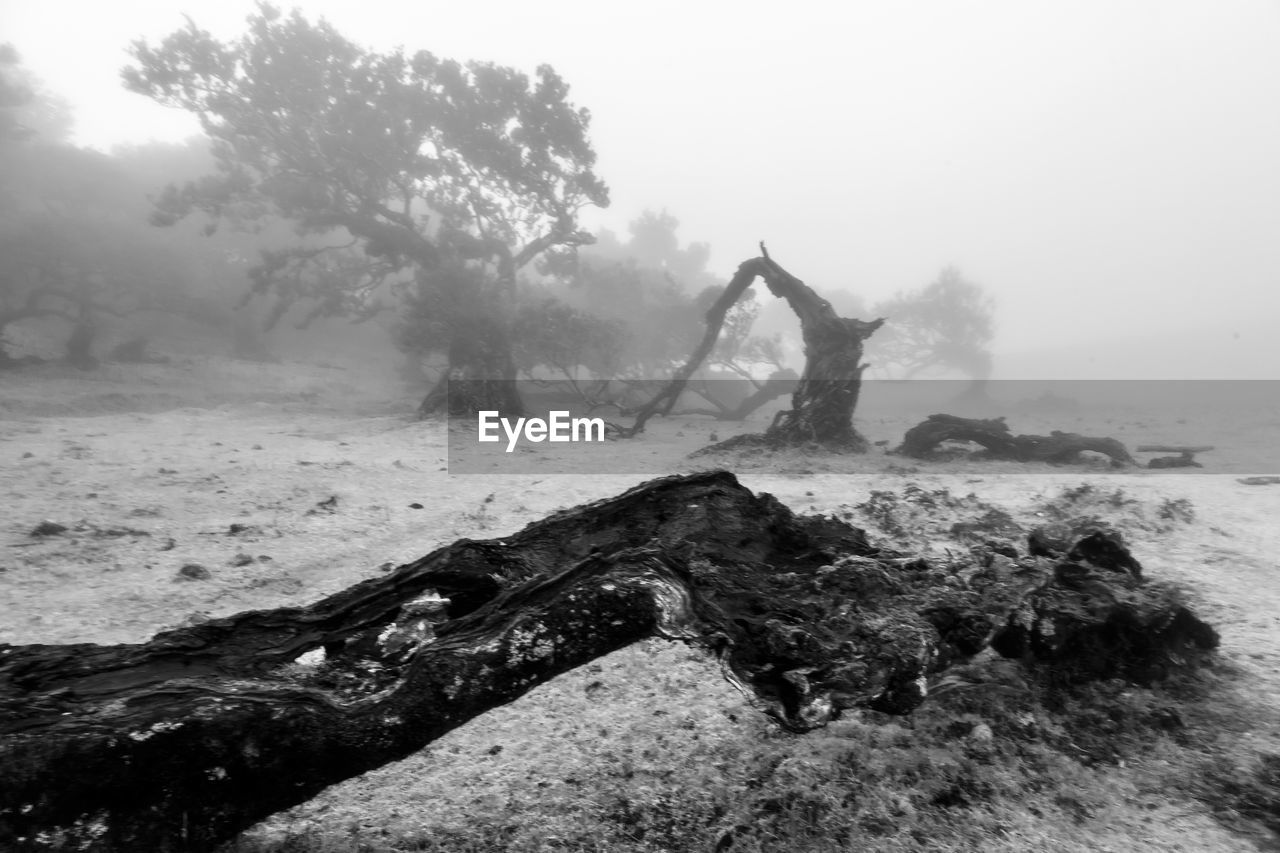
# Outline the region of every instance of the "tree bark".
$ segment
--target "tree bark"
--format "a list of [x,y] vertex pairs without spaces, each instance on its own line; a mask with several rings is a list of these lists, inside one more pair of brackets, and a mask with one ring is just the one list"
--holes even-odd
[[631,436],[643,430],[645,422],[655,414],[668,414],[694,372],[713,349],[726,313],[759,276],[773,295],[785,299],[800,321],[807,363],[792,397],[792,409],[782,412],[763,436],[739,436],[729,441],[738,444],[754,441],[776,446],[815,442],[825,445],[862,452],[868,445],[853,427],[852,417],[858,401],[865,364],[861,364],[864,341],[885,323],[882,318],[871,322],[839,317],[830,303],[773,261],[762,243],[762,256],[743,262],[719,299],[706,311],[707,329],[702,342],[666,388],[638,412],[634,426],[623,434]]
[[1082,451],[1098,452],[1111,458],[1113,466],[1134,465],[1135,461],[1121,442],[1112,438],[1096,438],[1055,431],[1048,436],[1030,435],[1013,435],[1003,417],[989,420],[967,418],[946,414],[935,414],[906,432],[902,444],[893,452],[917,458],[928,458],[935,453],[938,445],[947,440],[974,442],[984,447],[992,458],[1059,463],[1075,462]]
[[861,363],[864,341],[884,324],[883,318],[870,322],[839,317],[830,303],[769,259],[766,252],[766,285],[771,292],[786,300],[801,322],[806,361],[799,385],[793,395],[791,409],[780,414],[764,437],[769,444],[794,444],[811,442],[863,452],[868,442],[853,428],[852,419],[858,402],[865,365]]
[[[1076,648],[1091,655],[1086,677],[1154,678],[1174,660],[1191,663],[1217,639],[1170,591],[1141,579],[1119,541],[1074,548],[1063,557],[1009,557],[986,551],[944,566],[872,546],[861,531],[833,518],[797,516],[768,494],[754,495],[724,471],[654,480],[611,499],[556,514],[504,539],[457,543],[305,607],[250,612],[160,634],[141,645],[0,646],[0,847],[7,850],[208,851],[273,812],[304,801],[327,786],[405,756],[473,717],[513,700],[541,682],[644,637],[661,636],[700,646],[720,657],[726,676],[764,711],[790,730],[807,731],[856,706],[906,714],[925,699],[928,675],[987,647],[1071,672]],[[302,661],[324,650],[324,664]]]

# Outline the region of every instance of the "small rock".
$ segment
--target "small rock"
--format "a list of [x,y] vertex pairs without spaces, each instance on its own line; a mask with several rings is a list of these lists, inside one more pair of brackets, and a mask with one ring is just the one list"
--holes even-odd
[[238,553],[231,559],[229,564],[236,567],[245,566],[254,563],[254,557],[246,553]]
[[407,505],[412,509],[422,509],[424,508],[423,504],[416,502]]
[[29,535],[35,537],[50,536],[60,534],[68,530],[68,526],[48,520],[44,520],[31,530]]
[[1119,532],[1095,531],[1079,539],[1073,546],[1067,556],[1068,560],[1086,562],[1094,566],[1112,571],[1127,572],[1135,578],[1142,578],[1142,565],[1130,554]]
[[178,473],[176,470],[163,467],[158,469],[158,473],[163,474],[174,474]]
[[176,546],[176,541],[171,537],[166,540],[164,545],[160,547],[159,551],[166,551],[173,550]]
[[211,578],[211,574],[209,570],[201,565],[193,563],[182,565],[177,574],[177,579],[182,580],[207,580]]
[[310,510],[306,514],[310,516],[325,513],[331,514],[337,512],[338,500],[336,494],[323,501],[319,502]]
[[253,450],[263,450],[263,446],[259,444],[254,444],[252,447]]
[[992,729],[987,723],[978,723],[970,732],[968,736],[970,740],[978,742],[989,742],[993,740],[994,736]]
[[256,533],[260,532],[260,528],[255,525],[240,523],[233,523],[229,525],[228,531],[229,535],[238,535],[246,533]]
[[23,453],[21,458],[25,459],[34,457],[34,453],[28,451]]

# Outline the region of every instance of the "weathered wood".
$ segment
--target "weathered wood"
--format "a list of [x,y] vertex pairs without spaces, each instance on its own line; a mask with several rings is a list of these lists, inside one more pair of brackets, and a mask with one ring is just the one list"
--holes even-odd
[[865,321],[837,316],[832,304],[770,259],[762,244],[766,268],[763,276],[769,291],[786,300],[800,321],[805,350],[805,367],[793,396],[791,408],[780,413],[763,437],[770,445],[812,443],[864,452],[868,443],[853,427],[852,420],[860,395],[863,373],[867,365],[862,363],[863,342],[884,324],[884,319]]
[[[0,646],[0,850],[207,851],[275,811],[304,801],[326,786],[406,756],[445,732],[557,675],[646,636],[663,636],[697,645],[719,656],[727,677],[766,713],[796,732],[810,729],[855,706],[905,714],[925,699],[928,675],[987,646],[1072,672],[1077,648],[1092,656],[1085,677],[1157,677],[1172,650],[1189,663],[1217,637],[1168,591],[1125,569],[1127,552],[1119,542],[1083,542],[1060,557],[1010,557],[989,550],[943,566],[872,546],[861,531],[833,518],[796,516],[769,495],[753,495],[725,471],[653,480],[618,497],[559,513],[500,540],[462,541],[305,607],[249,612],[158,635],[141,645]],[[324,650],[324,664],[303,664]]]
[[[814,442],[833,447],[863,451],[868,444],[853,428],[852,417],[858,401],[865,364],[861,364],[864,341],[885,323],[882,318],[871,322],[839,317],[830,303],[771,259],[761,242],[762,256],[743,262],[720,297],[706,312],[706,329],[702,341],[664,389],[638,411],[634,425],[620,432],[626,438],[640,433],[651,416],[669,413],[690,379],[714,347],[727,311],[759,277],[773,295],[785,300],[800,320],[805,348],[806,365],[793,393],[791,409],[781,412],[764,435],[753,440],[774,446]],[[736,442],[741,443],[746,437],[738,436]]]
[[1013,435],[1004,418],[986,420],[967,418],[946,414],[935,414],[906,432],[902,444],[893,452],[917,458],[930,458],[943,441],[971,441],[984,447],[991,457],[1028,462],[1034,461],[1064,463],[1075,461],[1081,452],[1087,451],[1100,453],[1110,457],[1114,466],[1137,464],[1122,443],[1112,438],[1097,438],[1056,431],[1047,436],[1031,435]]
[[1191,467],[1199,468],[1203,467],[1200,463],[1195,461],[1193,453],[1185,453],[1177,456],[1168,456],[1156,457],[1148,461],[1147,466],[1150,469],[1161,469]]

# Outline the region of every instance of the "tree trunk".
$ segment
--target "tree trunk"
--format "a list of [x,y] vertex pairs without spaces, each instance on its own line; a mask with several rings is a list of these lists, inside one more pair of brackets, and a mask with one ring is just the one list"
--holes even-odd
[[613,498],[550,516],[505,539],[457,543],[305,607],[249,612],[159,634],[144,645],[2,646],[0,652],[0,848],[7,850],[208,851],[271,813],[305,801],[325,787],[408,755],[466,721],[565,671],[645,637],[658,635],[699,646],[719,656],[727,677],[765,712],[793,731],[809,730],[856,706],[906,714],[925,699],[928,675],[987,647],[1076,674],[1077,651],[1089,657],[1083,677],[1155,678],[1174,661],[1193,663],[1217,638],[1162,585],[1147,586],[1119,541],[1090,542],[1057,556],[1016,559],[978,551],[942,566],[871,546],[862,531],[831,518],[797,516],[769,495],[753,495],[725,471],[658,479]]
[[419,406],[418,414],[421,419],[442,412],[451,417],[474,417],[477,412],[484,410],[500,411],[503,417],[517,418],[525,415],[524,405],[516,384],[517,372],[508,328],[496,317],[482,316],[456,328],[449,346],[449,366]]
[[935,452],[939,444],[948,440],[974,442],[984,447],[992,458],[1059,463],[1076,462],[1082,451],[1098,452],[1111,458],[1113,467],[1137,464],[1122,443],[1112,437],[1096,438],[1055,431],[1050,436],[1030,435],[1013,436],[1003,417],[989,420],[967,418],[946,414],[935,414],[906,432],[902,443],[894,452],[917,458],[927,458]]
[[668,414],[690,378],[713,348],[728,309],[737,301],[757,277],[763,278],[770,292],[786,301],[800,320],[805,348],[806,363],[789,410],[781,413],[764,436],[739,436],[729,441],[738,445],[753,441],[781,445],[816,442],[833,447],[863,451],[868,444],[853,428],[852,418],[861,390],[863,342],[884,324],[882,319],[870,322],[839,317],[830,303],[772,260],[761,243],[762,257],[743,262],[719,299],[707,312],[707,332],[690,359],[662,392],[638,412],[636,424],[625,435],[633,435],[643,430],[645,420],[657,413]]

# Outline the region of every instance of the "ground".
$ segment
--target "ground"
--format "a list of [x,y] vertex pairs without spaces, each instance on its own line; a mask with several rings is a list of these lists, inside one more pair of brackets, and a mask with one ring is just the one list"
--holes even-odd
[[[1280,431],[1280,406],[1245,419],[1210,410],[1155,417],[1123,407],[1082,409],[1029,403],[1009,413],[1015,432],[1079,431],[1128,443],[1217,443],[1200,470],[1112,472],[1100,459],[1065,468],[957,459],[924,463],[887,454],[913,420],[865,401],[857,427],[872,441],[889,442],[860,457],[801,451],[689,458],[689,452],[740,432],[762,430],[769,413],[740,426],[696,418],[658,419],[639,439],[615,442],[570,473],[450,475],[444,424],[413,420],[416,398],[382,365],[300,363],[265,364],[204,357],[147,365],[108,364],[91,373],[52,364],[0,374],[0,488],[6,507],[0,530],[0,643],[140,642],[165,627],[245,610],[306,603],[463,537],[500,537],[555,510],[615,494],[649,477],[601,470],[664,473],[727,466],[751,489],[770,492],[799,512],[839,515],[884,537],[865,505],[874,492],[973,494],[1028,527],[1075,494],[1090,512],[1115,515],[1149,575],[1186,586],[1196,610],[1223,633],[1222,658],[1250,704],[1280,708],[1280,486],[1242,485],[1244,474],[1274,474],[1267,455]],[[732,800],[747,768],[741,755],[768,741],[781,757],[770,772],[784,774],[846,728],[793,743],[772,730],[719,676],[715,664],[681,647],[656,642],[629,649],[568,675],[462,728],[405,761],[343,784],[249,834],[242,849],[277,849],[289,837],[309,850],[380,849],[427,849],[423,837],[462,839],[438,849],[485,849],[465,834],[480,815],[517,814],[508,849],[543,849],[583,803],[614,804],[592,819],[636,822],[635,849],[666,849],[648,822],[667,790]],[[1246,841],[1197,800],[1148,790],[1139,760],[1098,769],[1092,784],[1116,791],[1068,832],[1029,816],[1000,842],[1006,850],[1040,837],[1042,849],[1239,849]],[[948,547],[949,517],[924,512],[906,534],[922,549]],[[1238,757],[1280,749],[1276,730],[1242,723],[1231,747]],[[32,535],[44,521],[67,528],[51,535]],[[991,732],[973,723],[969,738]]]

